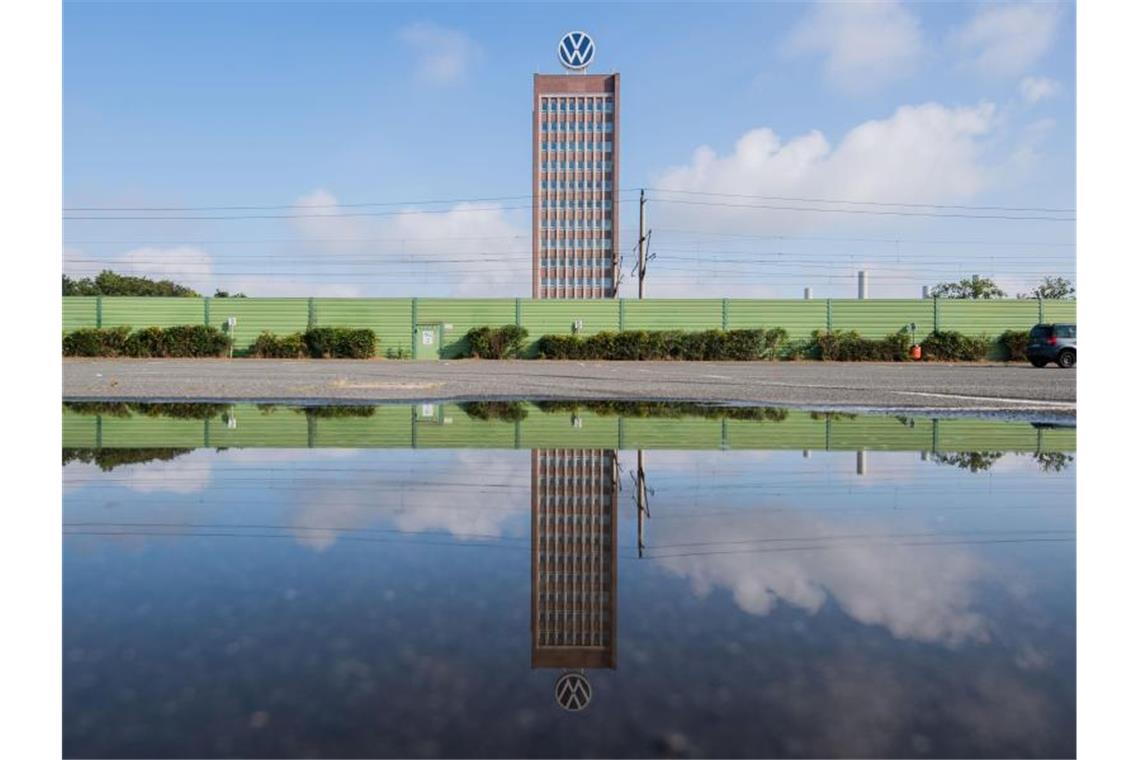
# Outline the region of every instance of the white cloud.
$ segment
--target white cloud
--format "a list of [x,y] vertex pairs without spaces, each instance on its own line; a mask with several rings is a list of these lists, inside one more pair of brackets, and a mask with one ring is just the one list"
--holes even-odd
[[[335,194],[320,188],[301,197],[294,207],[311,215],[291,220],[307,253],[322,253],[326,260],[313,256],[314,271],[342,271],[346,273],[341,283],[321,276],[325,290],[336,286],[350,291],[342,295],[403,295],[414,289],[417,295],[526,295],[530,289],[530,229],[511,220],[508,209],[497,203],[460,203],[447,207],[380,209],[382,216],[344,216],[354,210],[339,206]],[[313,293],[312,281],[300,276],[296,281],[271,278],[265,281],[298,296]],[[331,262],[368,262],[356,268],[329,266]],[[257,285],[257,294],[266,293],[265,286]]]
[[108,268],[119,274],[157,279],[168,279],[207,295],[212,295],[216,280],[213,270],[213,260],[210,254],[201,248],[187,245],[169,247],[149,246],[132,249],[124,253],[96,260],[77,248],[66,248],[64,252],[65,271],[72,277],[91,277]]
[[915,69],[922,52],[922,30],[917,16],[897,2],[872,2],[850,3],[817,3],[792,31],[784,44],[784,52],[790,56],[823,55],[825,75],[833,84],[846,91],[854,93],[866,92],[910,73]]
[[952,33],[951,41],[965,57],[965,64],[979,73],[988,76],[1016,76],[1023,73],[1036,63],[1049,48],[1055,39],[1061,16],[1061,6],[1053,3],[1018,3],[1020,4],[984,5],[964,27]]
[[471,66],[482,55],[479,46],[463,31],[439,26],[428,22],[420,22],[401,28],[399,35],[401,40],[414,51],[417,77],[426,82],[439,85],[448,85],[461,81]]
[[[703,193],[798,198],[835,198],[850,201],[933,203],[968,198],[983,189],[988,178],[981,158],[981,141],[993,127],[996,111],[992,103],[956,108],[930,103],[918,106],[902,106],[889,118],[864,122],[847,133],[833,149],[822,132],[812,131],[783,142],[771,128],[755,128],[740,136],[730,154],[720,155],[710,146],[697,147],[689,163],[664,170],[653,183],[655,188]],[[700,216],[705,226],[744,231],[755,229],[779,233],[819,225],[820,215],[774,209],[756,208],[763,200],[721,198],[716,202],[749,207],[668,205],[670,216]],[[772,201],[771,205],[812,205]],[[682,198],[664,192],[662,198]]]
[[1029,104],[1033,104],[1056,95],[1060,89],[1060,82],[1044,77],[1024,77],[1019,84],[1019,92],[1023,100]]

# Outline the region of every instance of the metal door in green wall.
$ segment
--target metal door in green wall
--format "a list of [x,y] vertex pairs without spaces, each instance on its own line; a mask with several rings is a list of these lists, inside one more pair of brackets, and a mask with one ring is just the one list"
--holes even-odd
[[442,334],[442,324],[421,324],[416,326],[413,338],[413,354],[415,359],[439,359]]

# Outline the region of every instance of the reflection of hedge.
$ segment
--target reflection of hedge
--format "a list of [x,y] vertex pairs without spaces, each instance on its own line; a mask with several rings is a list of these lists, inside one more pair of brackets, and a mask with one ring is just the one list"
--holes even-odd
[[752,407],[718,406],[688,402],[634,401],[537,401],[534,405],[546,413],[574,413],[583,410],[602,416],[615,415],[630,418],[666,418],[699,417],[713,419],[784,421],[788,415],[787,409],[775,407]]
[[513,401],[480,401],[459,403],[459,407],[471,418],[482,420],[501,420],[515,422],[525,419],[529,414],[523,402]]
[[132,332],[130,327],[80,329],[64,335],[62,345],[63,356],[104,357],[167,358],[194,358],[222,356],[229,351],[231,339],[215,327],[203,325],[181,325],[166,328],[148,327]]
[[104,471],[110,471],[119,466],[157,461],[168,461],[184,454],[190,453],[193,449],[181,448],[103,449],[62,448],[62,462],[64,466],[73,461],[94,464]]
[[258,358],[333,358],[366,359],[375,357],[378,342],[374,330],[337,327],[311,328],[303,333],[295,333],[279,336],[267,331],[261,333],[250,346],[249,354]]
[[229,404],[178,402],[64,402],[64,409],[81,414],[126,418],[136,414],[152,417],[165,417],[177,419],[191,419],[202,420],[211,419],[218,416],[230,408]]
[[601,332],[587,337],[556,335],[543,335],[538,342],[538,356],[548,359],[599,360],[717,360],[746,361],[776,358],[780,347],[786,341],[786,332],[781,328],[769,330],[762,329],[742,330],[711,330],[695,332],[673,331],[639,331]]
[[314,406],[294,409],[294,411],[303,412],[307,417],[321,419],[348,418],[366,418],[374,416],[376,409],[373,405],[326,405],[324,406]]
[[529,334],[526,329],[516,325],[509,324],[496,328],[485,326],[473,328],[466,333],[466,341],[469,349],[466,355],[486,359],[498,359],[517,358],[522,350]]
[[1004,452],[988,451],[977,451],[973,452],[942,453],[934,452],[931,458],[935,463],[949,465],[974,472],[987,471],[999,460],[1004,456]]

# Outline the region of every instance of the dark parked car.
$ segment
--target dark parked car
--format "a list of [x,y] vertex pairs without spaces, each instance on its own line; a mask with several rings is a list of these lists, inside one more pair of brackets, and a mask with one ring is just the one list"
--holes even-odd
[[1070,368],[1076,365],[1076,324],[1039,324],[1030,329],[1027,350],[1027,355],[1030,362],[1034,367],[1043,367],[1050,362],[1056,362],[1061,368]]

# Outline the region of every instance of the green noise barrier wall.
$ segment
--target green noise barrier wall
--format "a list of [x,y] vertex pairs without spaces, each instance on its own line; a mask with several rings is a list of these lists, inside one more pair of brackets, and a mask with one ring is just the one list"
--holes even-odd
[[465,353],[465,333],[473,327],[516,324],[527,329],[531,339],[523,355],[534,356],[537,339],[545,334],[590,335],[603,331],[784,328],[791,339],[807,338],[813,331],[856,331],[865,337],[880,338],[915,325],[919,341],[936,330],[954,330],[970,336],[988,335],[993,340],[1006,330],[1026,330],[1039,322],[1076,322],[1076,300],[830,299],[610,299],[606,300],[399,298],[222,298],[63,297],[63,331],[97,327],[166,327],[182,324],[206,324],[224,328],[230,316],[237,320],[233,333],[237,352],[245,351],[263,330],[283,334],[320,326],[374,329],[380,341],[378,355],[383,357],[389,349],[410,351],[419,326],[436,330],[440,341],[420,357],[450,359]]

